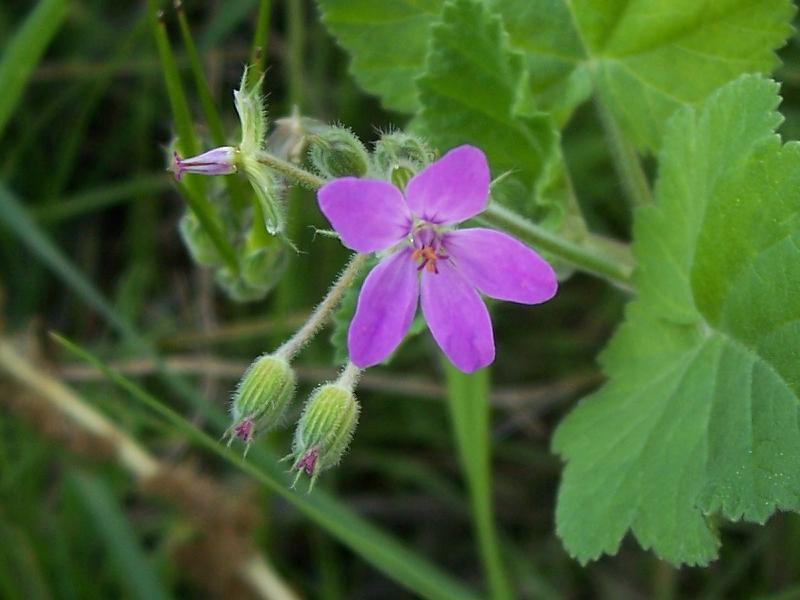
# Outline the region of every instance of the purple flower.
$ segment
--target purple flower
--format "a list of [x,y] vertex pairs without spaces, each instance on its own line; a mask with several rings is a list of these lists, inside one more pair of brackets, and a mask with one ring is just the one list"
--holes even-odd
[[363,253],[389,251],[367,277],[362,287],[348,336],[349,357],[358,367],[365,368],[380,363],[399,345],[412,323],[420,295],[423,314],[434,339],[454,365],[464,372],[472,372],[491,363],[495,354],[492,326],[488,312],[478,292],[493,298],[527,304],[541,303],[553,297],[558,287],[553,269],[534,251],[506,234],[483,228],[454,230],[451,226],[479,214],[487,204],[490,181],[489,169],[484,153],[473,146],[461,146],[451,151],[411,179],[403,192],[384,181],[348,177],[331,181],[318,191],[318,200],[321,209],[348,248]]
[[181,180],[183,173],[187,172],[208,175],[225,175],[237,172],[236,161],[236,156],[237,150],[232,147],[225,146],[213,149],[194,157],[183,159],[180,158],[177,153],[173,153],[173,162],[170,169],[174,174],[177,180]]

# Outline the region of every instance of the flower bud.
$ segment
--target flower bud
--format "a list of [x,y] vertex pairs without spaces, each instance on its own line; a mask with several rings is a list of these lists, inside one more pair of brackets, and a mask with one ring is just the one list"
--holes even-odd
[[237,172],[237,151],[234,147],[225,146],[213,149],[194,157],[182,159],[178,156],[177,152],[173,153],[173,160],[170,170],[174,173],[176,179],[180,181],[185,172],[207,175],[225,175]]
[[294,434],[292,450],[293,469],[298,471],[294,483],[304,473],[311,478],[309,489],[312,488],[320,472],[338,464],[348,447],[357,424],[360,407],[352,391],[346,387],[337,383],[328,383],[323,385],[314,392],[306,404]]
[[322,176],[329,178],[336,178],[349,176],[360,177],[367,173],[369,166],[369,158],[367,150],[359,139],[350,131],[341,127],[329,127],[310,136],[310,144],[309,157],[312,163]]
[[432,162],[435,158],[435,153],[420,139],[401,131],[385,134],[376,142],[373,156],[376,167],[381,175],[391,178],[394,170],[398,168],[404,168],[410,170],[414,174]]
[[256,359],[246,371],[238,385],[231,408],[233,424],[229,430],[229,444],[235,436],[249,446],[256,435],[269,430],[280,424],[293,397],[296,384],[296,376],[288,362],[280,357],[267,354]]

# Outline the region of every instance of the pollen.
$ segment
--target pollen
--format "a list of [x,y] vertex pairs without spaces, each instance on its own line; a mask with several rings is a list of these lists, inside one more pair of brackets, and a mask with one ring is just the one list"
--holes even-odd
[[413,261],[421,261],[418,267],[418,271],[420,271],[424,268],[428,273],[438,273],[438,269],[436,263],[439,258],[446,258],[446,256],[437,255],[436,251],[430,246],[426,246],[422,248],[414,250],[411,257]]

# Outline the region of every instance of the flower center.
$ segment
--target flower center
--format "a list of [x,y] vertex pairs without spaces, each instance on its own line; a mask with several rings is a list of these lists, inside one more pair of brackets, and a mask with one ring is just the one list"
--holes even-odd
[[415,249],[411,257],[414,262],[419,262],[418,271],[421,271],[423,268],[430,273],[438,273],[438,269],[436,265],[437,260],[439,257],[431,246],[425,246],[421,248]]
[[414,262],[418,264],[417,270],[421,271],[424,269],[430,273],[438,274],[437,260],[450,258],[445,254],[441,239],[441,234],[429,226],[423,226],[416,230],[413,235],[413,245],[415,249],[412,253],[411,258]]

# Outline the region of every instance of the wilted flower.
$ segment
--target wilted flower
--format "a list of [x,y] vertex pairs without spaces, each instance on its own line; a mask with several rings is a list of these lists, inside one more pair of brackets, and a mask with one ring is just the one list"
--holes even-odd
[[455,366],[465,372],[471,372],[492,363],[495,353],[493,335],[489,314],[478,292],[493,298],[527,304],[541,303],[553,297],[557,289],[556,275],[550,265],[531,249],[506,234],[483,228],[453,230],[452,226],[481,212],[488,202],[490,175],[485,155],[474,146],[460,146],[430,165],[408,182],[404,193],[386,181],[350,178],[333,180],[318,191],[319,207],[339,234],[344,245],[358,252],[388,252],[387,256],[369,273],[361,289],[356,312],[349,329],[348,344],[350,358],[355,365],[364,368],[380,363],[399,345],[412,323],[420,294],[423,314],[436,342]]
[[170,169],[174,174],[177,180],[180,180],[185,172],[209,175],[225,175],[235,173],[237,169],[236,158],[237,160],[237,151],[235,147],[223,146],[208,151],[197,156],[184,159],[180,158],[176,151],[173,155],[173,161]]

